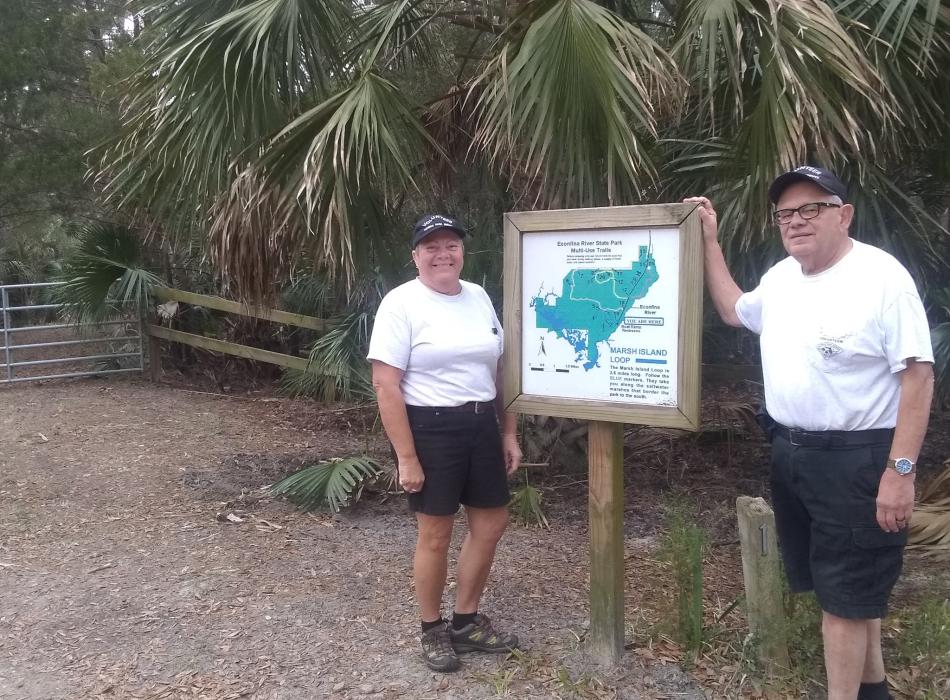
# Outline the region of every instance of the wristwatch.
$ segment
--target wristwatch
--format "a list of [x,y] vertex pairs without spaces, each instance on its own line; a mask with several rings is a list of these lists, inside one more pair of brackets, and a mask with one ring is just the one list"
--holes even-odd
[[887,468],[893,468],[899,475],[903,476],[915,473],[916,469],[916,464],[908,458],[902,458],[892,459],[888,459],[887,464]]

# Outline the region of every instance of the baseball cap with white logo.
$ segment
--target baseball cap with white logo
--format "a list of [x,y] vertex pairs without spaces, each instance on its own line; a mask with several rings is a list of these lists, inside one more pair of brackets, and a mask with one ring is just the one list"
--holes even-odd
[[784,190],[789,186],[797,182],[812,182],[829,193],[837,196],[843,201],[847,201],[847,188],[837,176],[828,170],[818,167],[805,165],[796,168],[777,177],[770,186],[768,192],[769,200],[776,205]]
[[427,236],[431,233],[439,229],[448,229],[453,231],[461,237],[465,237],[468,234],[458,221],[450,217],[436,214],[430,214],[423,217],[415,224],[411,238],[410,247],[414,248]]

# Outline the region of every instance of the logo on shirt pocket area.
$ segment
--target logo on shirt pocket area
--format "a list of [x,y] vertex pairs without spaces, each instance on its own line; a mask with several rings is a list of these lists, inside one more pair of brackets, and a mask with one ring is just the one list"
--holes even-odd
[[816,346],[818,351],[825,360],[828,360],[843,351],[843,347],[836,342],[831,340],[821,340]]
[[823,372],[835,372],[844,370],[848,367],[855,353],[853,345],[855,334],[852,330],[844,331],[823,326],[818,329],[817,336],[811,345],[813,349],[809,354],[812,365]]

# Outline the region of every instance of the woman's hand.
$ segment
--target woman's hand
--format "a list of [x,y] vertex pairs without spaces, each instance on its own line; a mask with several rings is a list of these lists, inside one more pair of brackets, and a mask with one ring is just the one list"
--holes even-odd
[[421,491],[425,478],[421,464],[416,457],[411,459],[400,459],[398,465],[399,483],[400,487],[408,493],[416,493]]
[[506,433],[502,434],[503,452],[505,460],[507,474],[510,475],[514,473],[520,465],[522,458],[522,452],[518,440],[517,434],[511,433]]

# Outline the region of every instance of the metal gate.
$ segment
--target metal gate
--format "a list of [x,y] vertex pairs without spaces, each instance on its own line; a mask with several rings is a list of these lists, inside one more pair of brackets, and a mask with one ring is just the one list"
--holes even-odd
[[[127,319],[105,321],[101,323],[80,325],[57,322],[45,322],[44,317],[69,305],[61,303],[29,303],[34,292],[64,284],[54,283],[0,285],[0,312],[2,316],[0,356],[0,383],[7,383],[71,377],[89,376],[118,373],[141,372],[143,368],[143,354],[141,320],[133,309]],[[92,354],[76,354],[82,347],[91,345],[101,346]],[[65,352],[65,357],[46,357]],[[110,336],[109,329],[115,329]]]

